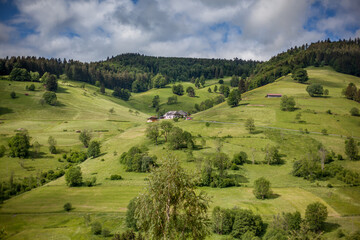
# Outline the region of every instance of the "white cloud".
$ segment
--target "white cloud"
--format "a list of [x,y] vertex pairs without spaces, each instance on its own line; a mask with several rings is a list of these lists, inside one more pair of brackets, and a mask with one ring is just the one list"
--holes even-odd
[[[237,58],[264,60],[290,47],[325,38],[327,32],[332,31],[347,37],[354,37],[358,32],[352,32],[346,29],[349,24],[356,25],[360,21],[357,11],[359,4],[354,5],[352,0],[337,1],[322,0],[322,4],[327,8],[339,9],[335,16],[329,17],[320,14],[315,30],[310,31],[303,28],[309,18],[317,15],[319,11],[310,8],[314,0],[276,0],[272,1],[264,0],[245,0],[241,1],[233,0],[224,1],[212,0],[139,0],[136,5],[130,0],[80,0],[76,1],[64,0],[37,0],[33,1],[15,0],[20,13],[7,23],[0,23],[0,56],[13,55],[33,55],[49,57],[71,58],[86,61],[97,61],[113,55],[129,52],[140,52],[148,55],[223,58]],[[19,34],[15,29],[21,30],[24,28],[31,29],[27,36],[19,39]]]

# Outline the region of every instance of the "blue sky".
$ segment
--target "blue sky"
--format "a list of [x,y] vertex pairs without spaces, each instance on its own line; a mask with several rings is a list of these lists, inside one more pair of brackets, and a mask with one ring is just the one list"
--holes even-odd
[[13,56],[38,56],[73,59],[84,61],[98,61],[123,53],[134,52],[148,55],[165,56],[220,58],[236,58],[266,60],[272,56],[291,47],[329,38],[333,40],[360,37],[360,0],[223,0],[95,0],[0,0],[0,57]]

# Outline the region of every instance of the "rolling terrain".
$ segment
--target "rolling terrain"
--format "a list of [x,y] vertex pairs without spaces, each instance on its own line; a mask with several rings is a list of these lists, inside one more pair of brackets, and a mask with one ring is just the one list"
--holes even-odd
[[[215,86],[216,80],[207,81],[206,87],[196,91],[196,99],[185,96],[178,97],[178,105],[166,105],[166,99],[172,95],[171,85],[163,89],[152,89],[146,92],[133,94],[130,100],[126,102],[110,96],[111,90],[107,90],[107,95],[100,94],[97,87],[86,84],[83,89],[78,82],[60,82],[58,94],[59,106],[40,105],[39,101],[44,91],[40,83],[36,85],[36,91],[32,92],[25,90],[26,82],[11,82],[5,79],[0,79],[0,145],[6,145],[9,138],[15,134],[15,130],[22,128],[27,129],[32,143],[38,141],[41,145],[40,150],[43,154],[38,158],[22,160],[5,156],[0,159],[0,181],[8,181],[13,172],[15,179],[36,175],[42,171],[62,169],[66,163],[59,161],[63,153],[67,153],[71,150],[85,151],[78,138],[79,130],[88,129],[92,131],[93,138],[101,142],[101,156],[89,159],[80,164],[84,179],[97,178],[97,185],[93,187],[82,187],[70,188],[66,186],[64,177],[59,178],[43,186],[13,197],[2,204],[0,210],[0,225],[5,227],[9,239],[49,239],[54,236],[58,239],[98,239],[90,234],[90,229],[83,217],[90,213],[92,221],[98,220],[113,233],[124,231],[125,227],[124,223],[126,208],[130,200],[144,190],[148,173],[141,173],[126,172],[123,165],[119,163],[119,156],[133,146],[147,145],[151,155],[156,155],[160,163],[169,153],[166,143],[155,145],[145,136],[146,118],[155,113],[154,109],[149,106],[154,95],[160,95],[160,105],[166,110],[181,110],[190,111],[196,103],[215,97],[219,93],[209,93],[207,89]],[[344,143],[348,135],[360,140],[360,118],[349,114],[351,107],[359,107],[359,103],[344,98],[340,92],[351,82],[360,87],[360,78],[336,72],[328,67],[308,67],[309,83],[320,83],[330,92],[328,97],[311,98],[305,90],[307,85],[294,82],[290,75],[279,78],[275,82],[244,93],[239,106],[232,108],[225,102],[205,111],[193,114],[193,120],[185,121],[181,120],[174,125],[190,132],[195,137],[197,145],[201,145],[201,141],[205,140],[206,145],[193,151],[195,161],[187,162],[187,151],[179,150],[171,152],[190,173],[196,176],[203,161],[211,157],[219,138],[223,143],[222,151],[231,157],[242,150],[247,153],[250,159],[260,162],[265,158],[264,147],[269,146],[278,146],[285,164],[274,166],[263,164],[246,164],[238,170],[229,170],[230,174],[238,175],[241,179],[241,187],[219,188],[199,187],[211,197],[210,214],[215,205],[227,208],[238,207],[252,210],[263,217],[266,222],[270,222],[273,215],[283,212],[300,211],[303,217],[307,205],[318,200],[326,205],[329,213],[325,235],[328,239],[336,239],[335,230],[340,228],[349,233],[360,229],[360,187],[350,187],[335,178],[312,182],[291,175],[294,160],[300,159],[310,151],[316,151],[316,146],[320,143],[337,154],[345,156]],[[253,182],[260,177],[264,177],[270,180],[275,197],[267,200],[257,200],[252,193]],[[264,98],[267,93],[276,93],[295,97],[297,110],[293,112],[280,111],[280,98]],[[346,168],[360,172],[360,163],[348,160],[336,161]],[[51,135],[57,140],[58,154],[49,154],[47,139]],[[250,117],[254,119],[257,129],[256,134],[249,134],[244,125],[245,121]],[[63,204],[70,201],[75,209],[68,213],[63,210]],[[120,174],[124,180],[113,181],[109,179],[112,174]],[[14,99],[10,98],[10,91],[15,91],[19,97]],[[214,234],[209,239],[219,239],[222,237]],[[294,119],[301,112],[301,122]],[[321,134],[323,128],[327,130],[328,135]],[[193,83],[183,83],[185,89]],[[306,128],[310,134],[302,134]]]

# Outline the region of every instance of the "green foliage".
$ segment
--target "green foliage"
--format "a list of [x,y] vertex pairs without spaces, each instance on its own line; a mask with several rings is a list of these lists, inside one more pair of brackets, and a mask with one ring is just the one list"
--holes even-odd
[[71,187],[80,186],[82,185],[82,175],[81,168],[78,166],[72,166],[74,167],[70,167],[65,174],[65,178],[67,185]]
[[190,177],[184,170],[176,159],[170,158],[165,161],[161,166],[153,171],[149,177],[149,184],[146,192],[138,197],[136,201],[136,207],[135,214],[137,217],[137,226],[149,237],[155,239],[165,238],[166,239],[176,239],[180,238],[187,239],[204,239],[209,234],[208,227],[209,220],[207,216],[207,212],[209,201],[207,196],[203,192],[197,193],[195,190],[195,185]]
[[173,85],[172,88],[172,92],[175,94],[180,96],[184,94],[184,90],[183,85],[179,84],[177,85]]
[[4,156],[6,151],[6,147],[4,145],[0,145],[0,158]]
[[157,74],[151,79],[153,87],[156,88],[161,88],[166,87],[164,86],[168,83],[167,82],[164,76],[160,73]]
[[267,146],[265,149],[265,153],[266,151],[264,162],[270,165],[278,165],[283,163],[283,159],[282,161],[279,151],[279,148],[275,146]]
[[125,165],[125,170],[129,172],[149,172],[151,167],[153,167],[157,166],[156,163],[156,156],[154,156],[150,157],[147,152],[146,150],[138,148],[139,147],[131,147],[128,152],[124,152],[120,157],[120,162]]
[[158,108],[159,107],[160,99],[159,95],[155,95],[152,101],[152,107],[154,108]]
[[79,139],[86,148],[89,146],[90,141],[92,137],[92,136],[89,130],[85,129],[83,130],[82,130],[79,136]]
[[233,87],[238,87],[239,85],[239,77],[234,75],[233,75],[230,81],[230,86]]
[[100,222],[96,221],[97,222],[93,222],[91,226],[91,230],[92,234],[96,235],[100,235],[102,231],[102,226]]
[[208,89],[209,94],[210,93],[212,93],[212,91],[210,87]]
[[217,85],[215,85],[214,90],[215,94],[216,93],[218,89]]
[[248,158],[247,154],[245,152],[241,151],[241,152],[234,154],[232,161],[232,163],[236,164],[237,165],[242,165],[247,162]]
[[14,99],[16,98],[16,94],[13,90],[10,94],[10,96],[13,100]]
[[213,208],[212,217],[212,228],[213,232],[214,232],[221,235],[227,235],[231,233],[234,221],[234,212],[233,210],[220,208],[221,207],[217,206]]
[[270,225],[271,229],[274,229],[283,231],[283,233],[289,234],[294,231],[299,231],[301,226],[302,220],[300,212],[297,211],[293,213],[287,212],[283,212],[274,216],[273,217],[273,221]]
[[50,105],[54,105],[53,106],[57,104],[57,97],[55,92],[48,91],[44,93],[42,97],[42,98],[45,102],[46,103]]
[[151,123],[147,126],[146,131],[146,137],[147,137],[154,142],[155,142],[156,146],[158,143],[158,138],[160,137],[159,124],[153,123]]
[[219,92],[224,95],[225,99],[226,98],[228,97],[230,92],[230,88],[229,87],[225,85],[221,85],[219,88]]
[[177,97],[175,94],[174,96],[168,97],[167,105],[170,105],[178,103],[177,102]]
[[324,94],[324,90],[322,85],[318,83],[313,83],[308,86],[307,86],[306,90],[311,97],[318,96],[322,96]]
[[176,150],[182,148],[193,148],[194,146],[193,138],[191,134],[189,132],[185,131],[178,127],[173,127],[170,131],[167,138],[169,145],[170,149]]
[[306,83],[304,82],[308,81],[308,77],[307,72],[305,69],[298,69],[296,71],[295,69],[295,73],[292,76],[292,78],[296,81],[300,83]]
[[136,206],[136,198],[133,198],[129,203],[127,207],[125,222],[126,220],[126,226],[129,228],[136,230],[138,230],[137,224],[137,220],[135,216]]
[[220,84],[224,84],[224,80],[223,79],[219,79],[218,83]]
[[40,78],[40,74],[38,72],[34,72],[30,71],[30,75],[32,83],[33,82],[38,82]]
[[128,89],[124,89],[119,87],[115,87],[113,92],[112,94],[113,96],[121,99],[125,101],[128,101],[131,96],[131,94],[129,90]]
[[8,142],[9,150],[9,155],[10,157],[14,157],[25,158],[29,156],[29,147],[30,149],[29,137],[27,133],[17,133],[16,135],[10,138]]
[[271,188],[270,190],[270,185],[271,185],[269,181],[262,177],[254,181],[254,187],[253,192],[256,198],[265,200],[263,199],[270,197],[270,196],[272,193]]
[[54,137],[50,136],[49,135],[48,142],[49,146],[49,150],[51,154],[55,154],[57,152],[56,147],[57,142],[56,141]]
[[91,142],[88,148],[87,155],[88,157],[92,157],[94,158],[100,155],[101,150],[100,149],[101,147],[100,142],[96,141],[91,141]]
[[281,229],[274,228],[270,228],[269,230],[268,228],[263,238],[265,240],[288,240],[288,237],[285,231]]
[[9,76],[9,79],[13,81],[31,81],[31,77],[28,71],[24,68],[13,68]]
[[225,100],[224,96],[220,95],[212,99],[208,99],[200,103],[202,104],[198,105],[200,104],[195,104],[194,109],[195,107],[195,111],[200,112],[198,111],[203,111],[213,107],[213,106],[221,103],[225,101]]
[[355,140],[351,137],[347,137],[349,138],[345,141],[345,152],[346,154],[350,160],[356,160],[358,157],[358,147]]
[[28,88],[29,91],[34,91],[35,89],[35,85],[33,84],[31,84]]
[[164,137],[165,137],[165,142],[167,142],[167,139],[168,135],[173,127],[173,123],[169,122],[171,121],[162,120],[160,124],[160,128],[162,129]]
[[282,111],[293,111],[295,110],[295,106],[296,104],[294,98],[295,97],[289,97],[285,95],[283,96],[282,96],[281,100],[280,107]]
[[252,118],[248,118],[245,123],[245,127],[249,132],[250,133],[254,133],[254,132],[256,129],[254,122],[254,119]]
[[233,211],[235,212],[234,221],[232,229],[231,235],[236,238],[241,238],[245,233],[249,232],[253,232],[255,236],[258,236],[263,232],[264,228],[264,224],[260,216],[258,215],[254,215],[253,211],[247,210],[237,209]]
[[58,88],[58,85],[57,80],[55,75],[51,74],[50,76],[45,79],[44,83],[47,91],[49,91],[56,92]]
[[309,204],[306,209],[305,216],[305,220],[308,224],[309,228],[314,231],[318,231],[323,229],[323,225],[328,215],[327,207],[321,203],[319,202],[314,202],[316,203]]
[[187,87],[186,91],[189,97],[195,97],[196,95],[195,91],[193,87],[189,86],[190,87]]
[[123,179],[121,175],[115,174],[114,174],[110,176],[110,180],[122,180]]
[[72,210],[72,204],[68,202],[69,203],[65,203],[63,207],[64,209],[64,210],[68,212]]
[[354,107],[350,110],[350,111],[351,116],[360,116],[360,112],[358,108]]
[[238,105],[240,100],[241,100],[241,95],[239,90],[237,89],[233,89],[228,96],[227,102],[229,106],[230,106],[234,107]]
[[345,97],[351,100],[353,100],[359,102],[360,102],[360,88],[359,91],[354,83],[349,83],[349,84],[343,91],[343,95],[344,93]]
[[83,184],[85,185],[83,186],[91,187],[96,185],[97,178],[95,176],[90,179],[85,180]]
[[79,163],[84,162],[87,158],[87,154],[83,152],[75,151],[71,151],[69,155],[66,155],[62,157],[68,162],[71,163]]

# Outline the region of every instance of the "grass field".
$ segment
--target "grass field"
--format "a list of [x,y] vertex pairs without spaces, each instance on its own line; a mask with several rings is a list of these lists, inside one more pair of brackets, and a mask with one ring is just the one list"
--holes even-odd
[[[149,105],[154,95],[160,95],[161,107],[167,110],[191,110],[194,105],[217,95],[207,91],[208,85],[214,86],[217,80],[209,80],[205,88],[196,91],[197,99],[184,96],[178,97],[179,105],[166,105],[167,97],[172,96],[171,87],[135,94],[126,102],[110,96],[111,91],[107,90],[108,95],[99,95],[97,87],[86,85],[85,89],[75,82],[60,83],[61,90],[57,94],[60,106],[42,106],[38,103],[43,93],[39,83],[35,92],[25,91],[26,83],[0,80],[0,145],[6,145],[9,138],[15,134],[14,130],[26,127],[31,137],[31,142],[38,141],[41,145],[42,158],[20,160],[7,157],[0,158],[0,181],[7,181],[12,171],[16,178],[35,176],[38,172],[50,169],[62,168],[64,164],[56,160],[64,153],[73,150],[85,150],[78,139],[77,130],[88,129],[92,131],[93,138],[101,141],[103,155],[97,158],[87,160],[80,165],[85,179],[97,176],[97,186],[89,187],[68,188],[63,177],[38,188],[12,198],[1,205],[0,212],[0,226],[4,226],[8,234],[8,239],[83,239],[95,238],[90,233],[90,227],[85,224],[83,215],[90,214],[93,221],[99,220],[113,233],[125,230],[124,216],[128,202],[145,188],[148,174],[126,172],[119,162],[119,155],[134,145],[147,145],[150,153],[157,155],[160,162],[169,152],[166,144],[155,145],[146,138],[144,133],[147,126],[146,118],[155,112]],[[288,76],[280,79],[273,83],[243,94],[240,106],[233,108],[229,107],[226,102],[207,110],[193,115],[193,121],[180,121],[174,124],[192,133],[198,146],[203,138],[206,142],[206,146],[193,151],[196,161],[186,162],[186,151],[178,150],[172,152],[190,173],[196,175],[202,162],[211,156],[219,139],[223,141],[223,151],[232,158],[233,154],[244,150],[248,155],[250,160],[263,161],[265,154],[263,150],[267,145],[279,146],[285,164],[278,166],[271,166],[263,164],[246,164],[238,171],[230,170],[228,173],[241,175],[242,179],[241,187],[221,188],[202,188],[212,199],[210,210],[215,206],[231,208],[235,206],[252,210],[261,215],[266,222],[271,221],[272,215],[283,212],[300,211],[303,217],[307,205],[318,200],[326,205],[329,211],[328,228],[325,236],[331,239],[336,239],[335,230],[340,228],[350,232],[360,229],[360,187],[349,187],[335,179],[312,182],[290,175],[294,160],[301,159],[307,152],[316,150],[316,146],[320,143],[324,144],[328,149],[344,156],[344,142],[347,136],[360,137],[360,118],[350,116],[349,111],[352,107],[359,107],[358,103],[346,99],[341,96],[341,91],[350,81],[360,86],[360,78],[338,73],[329,68],[323,68],[308,68],[309,82],[320,82],[331,92],[327,98],[310,98],[305,89],[307,85],[296,83]],[[253,181],[264,176],[270,180],[276,197],[264,201],[256,199],[252,193]],[[279,93],[295,97],[298,109],[294,112],[282,112],[279,108],[280,99],[269,99],[264,97],[268,93]],[[250,117],[254,118],[258,134],[249,134],[244,127],[244,121]],[[51,135],[56,138],[59,154],[50,154],[48,150],[47,138]],[[346,160],[340,162],[344,167],[359,171],[360,163]],[[70,201],[75,209],[69,213],[64,212],[63,204]],[[110,174],[120,174],[125,179],[120,181],[109,181]],[[19,98],[11,99],[9,95],[11,91],[15,91]],[[299,128],[310,130],[310,134],[300,134]],[[300,112],[302,123],[295,120],[295,115]],[[318,134],[325,128],[330,135]],[[212,235],[209,239],[220,239],[219,235]],[[138,114],[130,113],[128,109],[137,110]],[[183,82],[185,89],[192,84]],[[335,188],[326,187],[330,182]],[[108,111],[114,107],[114,114]],[[333,114],[325,113],[330,109]],[[210,122],[210,126],[206,126],[205,122]]]

